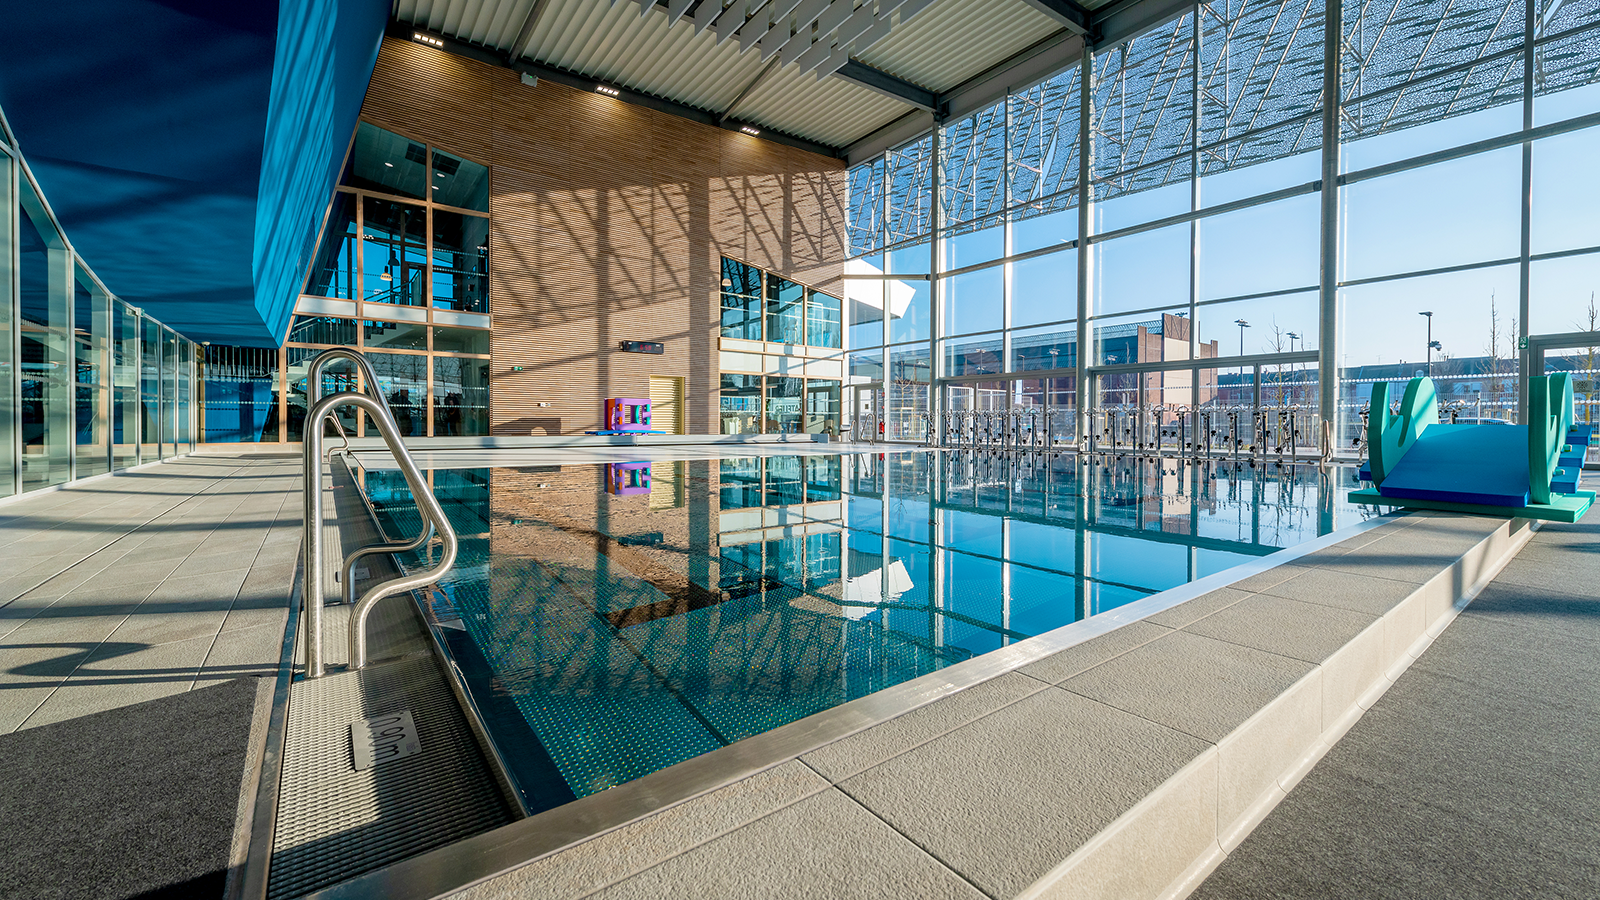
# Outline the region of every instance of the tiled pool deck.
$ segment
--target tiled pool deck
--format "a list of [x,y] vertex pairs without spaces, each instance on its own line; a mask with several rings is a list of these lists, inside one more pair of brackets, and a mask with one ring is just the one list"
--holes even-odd
[[[1061,896],[1304,896],[1503,896],[1527,889],[1553,896],[1592,896],[1597,879],[1594,676],[1596,525],[1548,526],[1502,571],[1530,535],[1525,523],[1429,514],[1401,518],[959,690],[930,690],[931,702],[842,736],[787,738],[804,749],[775,764],[752,766],[738,744],[690,763],[747,767],[746,777],[667,803],[672,769],[328,889],[327,896],[423,896],[463,889],[464,897]],[[299,537],[298,461],[196,457],[0,506],[0,633],[9,663],[0,672],[0,731],[36,726],[275,668]],[[584,841],[583,829],[612,819],[620,806],[632,812]]]

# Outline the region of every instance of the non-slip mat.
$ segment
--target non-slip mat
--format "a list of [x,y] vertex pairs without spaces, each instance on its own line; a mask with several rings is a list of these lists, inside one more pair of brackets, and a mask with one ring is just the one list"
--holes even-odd
[[0,736],[4,772],[0,785],[0,897],[105,900],[140,897],[222,897],[257,690],[256,678],[244,679]]

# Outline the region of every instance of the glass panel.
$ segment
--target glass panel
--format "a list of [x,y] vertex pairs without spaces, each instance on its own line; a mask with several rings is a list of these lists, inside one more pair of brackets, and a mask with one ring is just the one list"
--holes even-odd
[[722,309],[722,336],[748,340],[762,340],[762,273],[757,268],[723,257],[721,287]]
[[1200,198],[1202,207],[1231,202],[1314,181],[1320,178],[1321,156],[1321,122],[1319,117],[1292,123],[1238,140],[1202,150],[1200,154],[1201,176]]
[[885,290],[889,316],[889,341],[895,343],[916,340],[926,340],[931,332],[931,322],[930,283],[926,281],[891,281],[886,283]]
[[1048,378],[1048,397],[1050,405],[1050,418],[1051,440],[1058,444],[1075,442],[1078,438],[1077,433],[1077,393],[1075,376]]
[[22,490],[27,491],[68,481],[73,443],[72,420],[74,408],[71,305],[73,276],[69,250],[26,177],[21,179],[18,246],[20,266],[21,410]]
[[[940,147],[942,210],[946,222],[953,223],[967,222],[1000,212],[1005,206],[1004,168],[1005,164],[1006,108],[1002,102],[944,127]],[[970,252],[980,254],[988,250],[987,241],[973,244]],[[1000,247],[994,246],[991,258],[1000,256]],[[969,264],[951,261],[951,267]],[[984,250],[978,250],[978,244],[985,244]],[[971,262],[984,261],[975,257]]]
[[[836,436],[840,434],[841,396],[840,382],[836,380],[809,379],[806,383],[804,430],[808,433]],[[825,499],[813,496],[809,499]]]
[[803,379],[779,376],[767,376],[766,381],[764,431],[769,434],[778,433],[788,434],[801,432],[801,410],[803,386]]
[[1075,320],[1077,315],[1078,252],[1074,249],[1014,262],[1011,266],[1011,327],[1025,326],[1054,321]]
[[138,355],[139,349],[139,320],[126,305],[120,302],[113,302],[112,373],[113,395],[112,416],[113,468],[122,469],[139,464],[138,432],[140,413]]
[[368,301],[411,306],[424,306],[426,259],[425,211],[422,207],[369,197],[362,203],[364,244],[362,256],[364,298]]
[[942,251],[941,272],[991,261],[1004,256],[1004,216],[997,215],[980,221],[955,226],[944,233],[944,238],[941,242]]
[[315,257],[305,290],[309,295],[348,299],[356,299],[357,248],[359,240],[357,226],[356,195],[342,192],[335,192],[322,241]]
[[[287,376],[287,441],[302,441],[305,421],[309,409],[307,386],[310,363],[322,351],[309,348],[285,347]],[[332,393],[357,389],[354,366],[349,360],[337,360],[330,363],[323,372],[320,396],[325,397]],[[349,407],[341,407],[335,412],[347,435],[354,436],[357,432],[356,412]],[[323,429],[326,435],[337,434],[331,423]]]
[[293,316],[288,338],[288,343],[312,344],[355,347],[356,343],[356,333],[355,320],[342,318],[329,317]]
[[[1591,28],[1582,32],[1535,48],[1534,122],[1536,126],[1571,118],[1600,110],[1600,68],[1594,64],[1600,56],[1600,28]],[[1594,3],[1562,2],[1558,0],[1540,0],[1538,8],[1540,27],[1535,36],[1554,34],[1583,23],[1585,17],[1593,24],[1596,11]]]
[[883,370],[884,350],[880,347],[869,350],[850,353],[850,375],[857,381],[873,381],[880,380],[883,376]]
[[1012,253],[1017,254],[1046,247],[1070,243],[1078,237],[1079,229],[1078,196],[1075,191],[1028,203],[1012,211]]
[[1190,224],[1184,223],[1093,244],[1095,292],[1091,309],[1097,314],[1189,303],[1190,288]]
[[194,343],[179,337],[177,342],[178,356],[178,368],[176,374],[176,401],[177,417],[176,440],[181,452],[191,452],[193,448],[193,431],[192,418],[193,412],[192,395],[194,359]]
[[942,341],[946,377],[997,374],[1003,370],[1003,336],[997,332],[990,334],[948,339]]
[[1093,184],[1095,202],[1092,209],[1094,234],[1101,234],[1188,212],[1192,207],[1191,160],[1185,156],[1123,178]]
[[394,349],[427,350],[427,326],[419,323],[374,321],[362,321],[362,337],[365,349]]
[[946,278],[941,280],[941,295],[945,317],[942,324],[946,334],[958,334],[1003,328],[1003,302],[1004,266],[993,267]]
[[273,349],[210,346],[204,349],[204,363],[202,371],[204,404],[204,441],[210,443],[250,443],[276,439],[278,411],[278,351]]
[[153,462],[160,458],[160,401],[161,395],[160,378],[162,343],[160,324],[142,317],[140,328],[140,393],[141,405],[140,426],[141,446],[140,457],[143,462]]
[[109,299],[80,266],[75,269],[74,324],[77,464],[76,477],[81,478],[104,473],[110,470],[110,448],[108,434],[107,352],[109,341]]
[[[1374,381],[1391,381],[1398,385],[1428,371],[1428,336],[1441,344],[1432,354],[1433,374],[1443,396],[1482,404],[1485,417],[1516,418],[1518,369],[1517,322],[1519,267],[1513,264],[1467,271],[1389,281],[1343,288],[1340,292],[1343,337],[1339,395],[1346,420],[1339,433],[1348,437],[1358,425],[1347,417],[1367,404]],[[1371,328],[1370,322],[1384,322],[1387,327]],[[1433,311],[1432,317],[1417,316],[1417,312]]]
[[842,302],[840,298],[812,290],[807,296],[806,315],[806,344],[816,347],[840,348],[842,336],[841,329]]
[[766,340],[770,342],[797,344],[804,343],[803,299],[804,289],[799,285],[769,273],[766,277]]
[[884,207],[884,159],[880,157],[870,162],[853,167],[849,170],[850,216],[847,224],[851,257],[883,247]]
[[178,411],[176,393],[176,371],[178,363],[177,339],[174,333],[163,327],[159,335],[161,349],[160,366],[161,418],[160,422],[161,458],[168,458],[180,452],[176,445]]
[[885,440],[922,441],[926,439],[930,422],[929,383],[931,372],[929,349],[925,343],[906,347],[888,347],[889,363],[886,381]]
[[1252,0],[1217,0],[1200,4],[1201,49],[1200,142],[1207,145],[1256,128],[1301,117],[1317,108],[1321,93],[1324,31],[1324,8],[1321,0],[1288,0],[1284,2],[1256,2]]
[[434,436],[480,436],[489,434],[489,361],[446,357],[433,357]]
[[431,189],[434,202],[456,207],[484,212],[489,212],[489,169],[485,166],[433,148]]
[[885,317],[883,312],[886,292],[893,302],[911,291],[905,282],[858,279],[850,279],[845,282],[845,295],[848,300],[850,333],[849,340],[852,349],[881,346],[884,342]]
[[1538,141],[1533,145],[1532,176],[1531,251],[1539,253],[1600,246],[1600,217],[1594,214],[1600,207],[1600,167],[1594,164],[1600,157],[1600,128],[1590,128]]
[[723,373],[721,377],[720,404],[720,434],[753,434],[761,432],[762,376]]
[[1343,189],[1345,211],[1342,279],[1351,280],[1517,256],[1520,244],[1521,148],[1511,147],[1352,184]]
[[887,152],[887,165],[888,195],[886,213],[886,242],[892,244],[928,234],[931,229],[931,158],[932,142],[930,134],[905,147]]
[[1149,312],[1094,320],[1090,324],[1096,351],[1094,359],[1097,364],[1112,365],[1162,361],[1189,358],[1188,346],[1189,326],[1186,310],[1172,312]]
[[[1200,346],[1198,358],[1290,352],[1317,348],[1319,312],[1316,291],[1308,291],[1263,298],[1202,305],[1196,308]],[[1239,323],[1240,319],[1246,323],[1242,329]]]
[[1011,332],[1012,371],[1070,369],[1076,367],[1076,328],[1070,325],[1053,325],[1044,327]]
[[1315,286],[1319,275],[1320,220],[1321,195],[1310,194],[1199,220],[1199,299],[1204,300]]
[[16,489],[14,478],[18,437],[16,430],[21,424],[20,412],[15,403],[17,368],[13,355],[18,323],[14,321],[14,293],[12,252],[15,236],[12,231],[13,217],[11,211],[16,208],[11,191],[12,161],[6,153],[0,151],[0,248],[6,248],[0,254],[0,497],[12,496]]
[[[377,386],[387,400],[402,437],[419,437],[427,435],[428,419],[426,412],[428,369],[428,357],[420,355],[408,355],[371,352],[366,354],[371,363],[378,382]],[[366,434],[377,434],[376,427],[368,421]]]
[[1060,194],[1076,185],[1079,173],[1078,142],[1080,107],[1080,69],[1074,66],[1027,90],[1011,96],[1012,197],[1015,204]]
[[1600,315],[1597,310],[1597,293],[1600,289],[1600,253],[1533,261],[1530,266],[1529,329],[1531,333],[1557,333],[1600,330]]
[[485,355],[490,353],[490,331],[479,329],[440,327],[436,326],[433,330],[434,351],[444,352],[471,353]]
[[432,300],[434,307],[481,313],[488,313],[488,296],[489,218],[436,210],[433,214],[433,251]]
[[426,170],[426,147],[422,144],[362,121],[358,127],[352,149],[341,182],[348,186],[423,200],[428,180]]
[[[1097,200],[1134,194],[1187,180],[1193,172],[1188,153],[1193,144],[1194,108],[1192,103],[1194,35],[1193,12],[1095,56],[1093,123],[1095,134],[1093,166]],[[1116,204],[1097,217],[1097,228],[1103,231],[1189,209],[1188,188],[1177,184],[1177,189],[1143,200]]]

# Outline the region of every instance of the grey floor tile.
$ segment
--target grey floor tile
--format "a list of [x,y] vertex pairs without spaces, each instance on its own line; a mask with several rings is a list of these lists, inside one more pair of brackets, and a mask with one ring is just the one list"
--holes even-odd
[[1244,590],[1229,587],[1213,591],[1150,616],[1145,621],[1169,628],[1179,628],[1242,601],[1251,595]]
[[1009,673],[966,689],[829,744],[802,757],[806,763],[831,780],[838,781],[857,773],[1045,688],[1045,683],[1017,673]]
[[1296,576],[1263,592],[1269,595],[1361,612],[1376,617],[1382,616],[1419,589],[1420,583],[1359,575],[1321,567]]
[[453,895],[461,900],[560,900],[583,896],[674,857],[827,788],[829,783],[798,761],[791,761],[646,817]]
[[1366,613],[1258,594],[1186,626],[1184,631],[1285,656],[1320,664],[1377,620],[1376,616]]
[[271,677],[276,675],[281,659],[284,636],[284,622],[223,631],[219,633],[204,659],[196,678],[195,687],[247,676]]
[[1220,740],[1315,667],[1310,663],[1227,642],[1179,631],[1144,645],[1062,683],[1067,690],[1212,742]]
[[1308,571],[1308,567],[1289,563],[1285,563],[1239,580],[1227,586],[1238,591],[1254,593],[1268,589],[1291,578]]
[[1027,887],[1210,746],[1204,741],[1056,688],[1049,688],[905,753],[842,783],[841,788],[885,821],[993,897],[1009,897]]
[[692,895],[698,898],[835,898],[848,896],[918,900],[937,898],[981,898],[982,894],[880,821],[833,789],[813,796],[590,896],[610,900]]
[[1018,671],[1048,683],[1056,684],[1141,645],[1170,633],[1172,629],[1142,620],[1130,623],[1025,666]]
[[189,689],[212,643],[211,636],[191,640],[133,649],[109,642],[98,649],[24,722],[22,727],[34,727],[179,693]]

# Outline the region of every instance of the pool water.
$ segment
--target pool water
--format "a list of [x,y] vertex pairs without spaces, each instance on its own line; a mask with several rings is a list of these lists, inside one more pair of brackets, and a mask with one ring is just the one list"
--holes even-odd
[[[799,455],[625,464],[431,470],[428,475],[462,541],[457,566],[432,595],[431,610],[524,800],[533,812],[594,793],[745,738],[1377,515],[1341,499],[1357,485],[1351,468],[1161,460],[1094,461],[1071,455],[1002,458],[947,450],[881,454]],[[363,472],[362,480],[390,536],[415,533],[418,519],[398,471]]]

